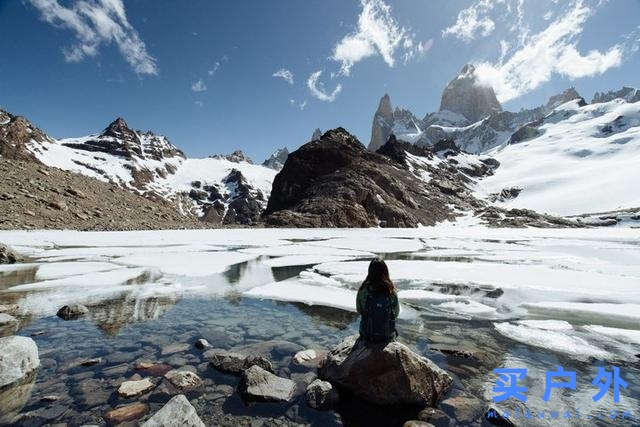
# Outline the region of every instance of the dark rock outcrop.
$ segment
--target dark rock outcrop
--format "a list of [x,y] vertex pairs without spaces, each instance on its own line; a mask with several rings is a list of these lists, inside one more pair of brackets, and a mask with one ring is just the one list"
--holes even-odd
[[484,85],[478,81],[475,71],[475,66],[468,64],[463,67],[458,76],[451,80],[443,92],[439,111],[448,110],[462,115],[472,122],[476,122],[488,116],[493,113],[502,111],[502,108],[498,100],[492,87]]
[[245,162],[253,165],[253,162],[243,151],[238,149],[230,154],[224,155],[218,154],[211,157],[221,159],[227,160],[231,162],[238,163]]
[[393,342],[386,344],[366,345],[353,336],[347,338],[330,352],[326,362],[319,372],[319,377],[363,399],[379,405],[406,405],[433,406],[447,393],[453,381],[449,375],[428,359],[421,357],[399,342]]
[[[455,168],[445,163],[417,162],[407,167],[405,151],[424,156],[427,161],[434,153],[416,146],[400,144],[392,138],[376,153],[368,152],[358,140],[341,127],[325,133],[320,140],[308,143],[289,155],[284,167],[274,180],[272,192],[264,216],[265,224],[277,226],[312,227],[415,227],[419,225],[431,225],[443,220],[455,218],[451,205],[461,210],[470,210],[480,202],[465,193],[465,177],[461,176]],[[451,196],[450,191],[442,192],[443,184],[458,189],[455,196]],[[421,170],[432,176],[428,182],[421,174]]]

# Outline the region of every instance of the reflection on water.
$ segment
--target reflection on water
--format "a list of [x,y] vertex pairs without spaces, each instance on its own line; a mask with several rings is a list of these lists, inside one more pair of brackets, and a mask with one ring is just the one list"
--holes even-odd
[[[0,304],[17,303],[32,309],[51,299],[58,306],[70,303],[83,303],[89,307],[89,314],[80,320],[66,322],[53,316],[50,310],[31,317],[21,312],[21,335],[32,335],[39,348],[42,367],[32,379],[10,391],[0,391],[0,413],[11,416],[21,412],[16,425],[40,425],[66,422],[72,425],[104,423],[104,412],[120,404],[132,402],[118,397],[116,391],[121,382],[137,373],[134,365],[142,360],[196,371],[206,383],[203,389],[187,395],[206,425],[259,423],[261,419],[276,418],[279,423],[329,425],[338,424],[335,412],[316,412],[307,407],[301,395],[291,404],[246,404],[233,389],[239,379],[210,369],[192,344],[197,338],[205,338],[216,348],[269,351],[279,375],[290,377],[299,383],[302,391],[307,377],[290,369],[290,360],[295,349],[312,348],[329,349],[358,330],[358,314],[329,307],[248,299],[241,296],[244,290],[274,281],[290,280],[308,267],[304,266],[270,268],[259,259],[232,265],[223,273],[203,278],[163,277],[150,271],[124,283],[115,290],[85,288],[66,291],[1,292],[17,285],[36,281],[36,268],[26,268],[0,274]],[[450,372],[454,379],[452,396],[474,396],[482,399],[481,410],[491,401],[495,379],[493,369],[501,367],[526,367],[530,372],[525,385],[530,389],[530,399],[524,407],[534,410],[549,409],[559,410],[580,408],[582,413],[605,414],[612,409],[636,411],[640,394],[640,370],[637,361],[579,361],[540,348],[517,343],[499,334],[489,320],[457,318],[425,303],[411,303],[418,315],[410,319],[398,321],[399,339]],[[416,409],[383,410],[345,396],[337,412],[348,425],[401,425],[407,419],[416,416]],[[622,392],[625,397],[618,405],[608,401],[593,403],[590,383],[597,366],[619,365],[630,388]],[[564,394],[549,403],[541,401],[545,372],[559,365],[578,374],[578,391]],[[425,289],[449,296],[472,295],[491,300],[499,307],[502,294],[500,288],[471,286],[459,283],[435,283]],[[406,253],[384,254],[385,259],[474,262],[474,258],[453,256],[433,257]],[[170,398],[158,388],[145,398],[154,413]],[[583,425],[575,420],[556,420],[552,425]],[[81,361],[100,357],[100,362],[93,366],[82,366]],[[542,425],[541,420],[520,420],[519,425]],[[520,405],[510,401],[497,407],[512,410]]]

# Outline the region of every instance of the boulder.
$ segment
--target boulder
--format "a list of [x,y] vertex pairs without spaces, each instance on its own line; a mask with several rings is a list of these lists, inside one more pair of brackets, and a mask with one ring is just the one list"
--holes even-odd
[[335,391],[329,382],[316,379],[307,387],[305,396],[307,404],[312,408],[317,409],[330,407],[336,404],[339,400],[339,396],[336,390]]
[[0,353],[0,388],[7,386],[26,377],[30,373],[39,367],[40,363],[37,345],[31,338],[19,336],[0,337],[0,349],[3,349]]
[[15,252],[8,247],[2,244],[0,244],[0,264],[12,264],[17,262],[18,261],[18,257]]
[[308,349],[306,350],[300,351],[295,354],[292,360],[293,366],[298,366],[306,368],[319,368],[323,364],[325,359],[327,355],[327,351],[321,350]]
[[256,365],[268,371],[273,373],[274,371],[272,364],[267,358],[260,355],[253,355],[247,356],[233,351],[229,351],[222,349],[213,349],[204,353],[205,359],[209,360],[209,365],[223,372],[234,374],[239,374],[243,371],[254,365]]
[[167,372],[164,376],[172,385],[182,392],[186,391],[190,391],[196,389],[201,386],[203,382],[200,377],[196,374],[192,372],[184,370],[172,370]]
[[199,417],[195,409],[186,398],[184,395],[177,395],[167,402],[161,409],[142,425],[142,427],[204,427],[205,425]]
[[145,393],[153,388],[155,384],[148,378],[136,381],[126,381],[122,383],[118,389],[118,393],[121,397],[128,398],[136,397]]
[[477,419],[482,418],[484,406],[480,400],[471,396],[457,396],[453,397],[449,397],[441,402],[441,407],[449,413],[453,413],[458,422],[464,424],[473,424]]
[[59,309],[57,313],[57,316],[65,320],[73,320],[83,316],[88,313],[88,309],[84,305],[78,304],[74,304],[70,305],[66,305]]
[[242,354],[222,349],[213,349],[205,352],[204,356],[209,362],[210,366],[221,371],[230,373],[239,374],[243,370],[246,357]]
[[269,372],[258,366],[254,365],[243,372],[240,384],[240,392],[247,399],[252,400],[278,402],[287,402],[293,399],[296,387],[295,382],[289,379],[279,377]]
[[449,389],[452,383],[452,378],[430,360],[415,353],[406,346],[398,342],[391,342],[387,344],[366,345],[355,336],[350,336],[328,353],[327,359],[319,374],[320,378],[345,389],[363,399],[379,405],[409,405],[434,406]]

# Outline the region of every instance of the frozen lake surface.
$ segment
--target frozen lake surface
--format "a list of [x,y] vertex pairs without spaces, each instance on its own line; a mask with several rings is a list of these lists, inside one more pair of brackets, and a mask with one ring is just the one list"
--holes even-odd
[[[80,420],[84,423],[101,423],[105,411],[121,403],[114,393],[118,382],[132,375],[136,361],[147,360],[198,369],[211,387],[190,399],[207,424],[224,422],[223,412],[231,417],[231,425],[248,417],[282,417],[292,423],[332,423],[331,414],[304,409],[303,402],[292,416],[291,405],[245,405],[236,394],[221,397],[209,389],[237,383],[237,379],[206,370],[192,344],[199,337],[207,338],[215,347],[229,348],[282,339],[303,348],[329,348],[358,329],[355,296],[372,256],[384,257],[399,291],[401,311],[398,327],[400,340],[451,372],[455,379],[453,394],[472,395],[488,403],[494,397],[495,368],[527,368],[528,403],[511,400],[494,405],[497,409],[569,410],[604,418],[595,422],[606,426],[611,411],[630,411],[637,421],[640,396],[640,230],[623,228],[574,230],[506,229],[442,226],[432,228],[348,230],[324,229],[268,230],[256,229],[126,232],[0,232],[0,240],[31,258],[28,263],[0,267],[0,304],[18,304],[21,323],[17,335],[34,335],[43,363],[24,411],[31,414],[33,424]],[[611,392],[596,403],[591,397],[599,390],[590,383],[600,367],[618,366],[629,387],[621,390],[621,402],[613,403]],[[560,366],[577,372],[577,390],[554,390],[550,402],[543,401],[545,372]],[[90,308],[86,319],[65,322],[54,316],[61,305],[79,303]],[[519,420],[518,425],[583,425],[583,420]],[[76,358],[103,357],[101,365],[79,371],[68,364]],[[345,421],[358,418],[344,407],[338,411]],[[53,393],[62,397],[52,405],[40,399]],[[178,352],[169,351],[178,344],[190,344]],[[275,363],[286,370],[286,359]],[[473,356],[465,358],[453,349]]]

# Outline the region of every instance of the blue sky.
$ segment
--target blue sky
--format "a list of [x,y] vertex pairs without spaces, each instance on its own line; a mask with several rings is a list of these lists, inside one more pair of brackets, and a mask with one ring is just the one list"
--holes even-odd
[[482,80],[493,85],[506,109],[516,110],[545,103],[548,97],[573,85],[589,101],[595,91],[617,89],[623,85],[640,86],[640,56],[638,52],[640,5],[638,0],[583,1],[541,0],[325,0],[219,1],[197,0],[0,0],[0,106],[14,113],[24,115],[54,137],[81,136],[101,130],[114,118],[122,115],[132,127],[164,134],[190,156],[202,156],[241,148],[258,162],[281,145],[293,150],[308,140],[316,126],[324,130],[342,125],[368,144],[372,117],[380,97],[388,91],[394,105],[409,108],[420,117],[439,108],[441,90],[466,62],[477,63]]

